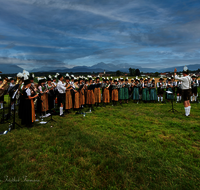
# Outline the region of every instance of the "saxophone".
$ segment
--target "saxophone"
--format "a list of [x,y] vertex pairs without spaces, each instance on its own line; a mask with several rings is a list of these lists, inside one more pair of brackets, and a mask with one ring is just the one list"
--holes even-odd
[[[9,79],[7,78],[6,77],[3,81],[3,82],[0,86],[0,97],[4,95],[4,93],[8,88],[9,87],[8,83]],[[2,88],[4,89],[1,89]]]

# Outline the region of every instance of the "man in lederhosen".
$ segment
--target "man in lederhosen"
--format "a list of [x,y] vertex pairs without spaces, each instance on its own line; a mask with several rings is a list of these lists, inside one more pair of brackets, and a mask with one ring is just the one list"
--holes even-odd
[[190,114],[191,107],[190,103],[191,87],[191,78],[188,74],[188,68],[185,66],[183,70],[183,77],[178,77],[176,74],[177,69],[175,67],[174,73],[175,79],[178,80],[182,81],[182,97],[184,101],[185,115],[185,116],[189,116]]

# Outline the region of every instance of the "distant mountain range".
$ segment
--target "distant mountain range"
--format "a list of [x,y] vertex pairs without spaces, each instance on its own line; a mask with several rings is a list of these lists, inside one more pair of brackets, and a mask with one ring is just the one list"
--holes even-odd
[[20,67],[16,65],[12,64],[1,64],[0,62],[0,70],[2,73],[3,74],[11,74],[16,73],[23,72],[23,68]]
[[[129,72],[129,68],[133,68],[138,69],[142,72],[150,72],[148,73],[155,72],[173,72],[175,67],[177,68],[178,73],[179,72],[183,70],[184,65],[176,67],[177,66],[162,69],[144,68],[143,68],[140,66],[132,65],[127,63],[121,64],[107,64],[103,62],[101,62],[91,66],[76,66],[72,68],[60,67],[43,67],[27,71],[35,73],[36,72],[40,72],[65,73],[69,72],[67,73],[73,72],[71,73],[80,72],[104,72],[104,70],[107,72],[114,72],[118,70],[119,70],[122,72]],[[23,68],[13,64],[1,64],[0,62],[0,70],[2,73],[3,74],[11,74],[21,72],[23,71]],[[188,69],[192,71],[200,68],[200,64],[197,64],[193,65],[188,65]]]

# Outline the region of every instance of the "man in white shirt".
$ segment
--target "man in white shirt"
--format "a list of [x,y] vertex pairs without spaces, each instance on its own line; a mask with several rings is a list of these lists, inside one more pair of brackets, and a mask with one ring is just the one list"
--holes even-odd
[[176,81],[177,80],[183,81],[182,82],[182,97],[184,101],[185,113],[186,116],[189,116],[190,114],[191,107],[190,103],[191,87],[191,78],[188,74],[188,70],[186,66],[185,65],[183,72],[183,77],[178,77],[176,74],[177,69],[175,67],[174,73]]
[[64,84],[63,83],[63,77],[62,75],[58,75],[58,80],[59,80],[57,84],[58,96],[58,104],[60,107],[60,116],[62,117],[64,116],[63,111],[63,107],[65,100],[65,94],[66,88]]

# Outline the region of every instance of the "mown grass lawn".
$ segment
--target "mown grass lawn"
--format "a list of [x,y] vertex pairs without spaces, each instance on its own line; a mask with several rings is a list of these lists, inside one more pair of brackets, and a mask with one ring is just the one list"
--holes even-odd
[[[178,113],[167,112],[171,107],[170,103],[165,104],[155,103],[146,103],[136,104],[131,101],[128,105],[125,104],[114,107],[110,105],[105,108],[97,108],[91,114],[81,115],[76,115],[72,112],[64,117],[54,116],[56,123],[49,123],[45,125],[36,124],[33,128],[29,129],[25,128],[12,130],[10,133],[0,136],[0,189],[200,189],[200,104],[192,104],[191,117],[185,117],[184,114],[183,104],[175,104],[175,108],[180,112]],[[2,124],[0,128],[7,129],[8,124]],[[27,176],[27,180],[33,181],[24,181],[24,176]]]

